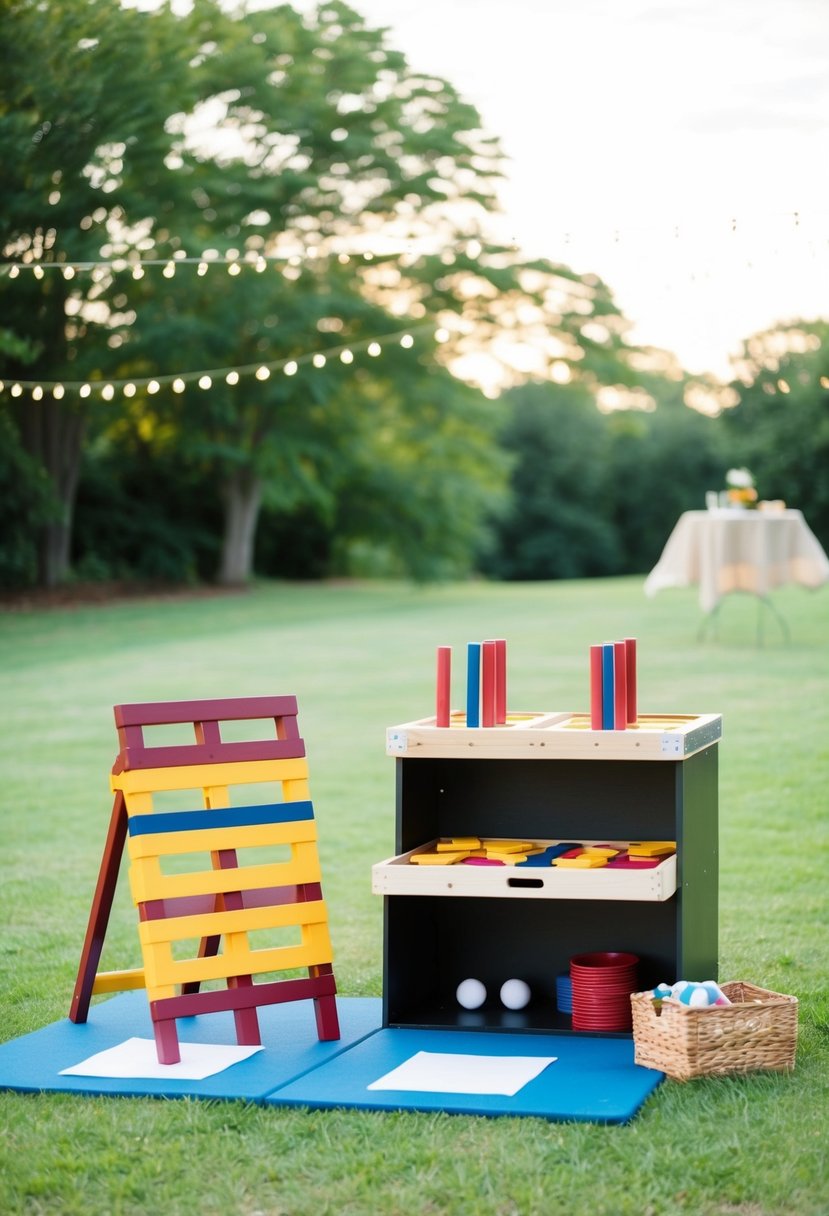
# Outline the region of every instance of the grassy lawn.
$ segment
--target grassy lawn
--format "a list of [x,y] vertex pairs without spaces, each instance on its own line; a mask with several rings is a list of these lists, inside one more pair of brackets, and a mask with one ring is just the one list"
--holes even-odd
[[[137,601],[0,615],[3,804],[0,894],[0,1038],[11,1038],[66,1016],[110,810],[108,774],[117,746],[111,707],[119,702],[296,693],[308,752],[339,987],[343,995],[380,995],[382,901],[370,893],[370,865],[393,851],[394,771],[384,752],[384,727],[433,712],[435,646],[494,636],[508,638],[510,709],[583,710],[588,707],[587,646],[627,634],[639,638],[640,710],[723,713],[720,755],[720,978],[743,979],[800,997],[800,1037],[796,1072],[662,1084],[631,1125],[619,1127],[436,1115],[271,1110],[235,1103],[0,1094],[0,1211],[7,1213],[224,1213],[349,1216],[544,1214],[825,1214],[829,1211],[826,1128],[829,1105],[827,762],[829,751],[829,594],[786,589],[774,596],[792,631],[789,645],[767,613],[764,646],[757,646],[757,603],[733,596],[722,606],[718,640],[696,641],[699,615],[694,592],[676,591],[645,600],[640,579],[505,586],[473,584],[419,590],[391,583],[324,586],[267,584],[237,596]],[[104,966],[137,964],[135,918],[123,882],[107,938]]]

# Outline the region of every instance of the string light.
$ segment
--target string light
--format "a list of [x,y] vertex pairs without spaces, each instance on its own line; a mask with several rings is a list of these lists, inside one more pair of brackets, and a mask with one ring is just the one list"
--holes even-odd
[[436,340],[439,332],[448,337],[448,330],[435,330],[431,321],[412,329],[384,335],[382,344],[377,338],[332,348],[325,353],[320,351],[262,364],[250,364],[232,368],[204,369],[152,377],[102,381],[18,381],[10,384],[0,381],[0,395],[7,390],[13,397],[20,397],[26,389],[39,401],[47,391],[60,400],[69,391],[74,391],[85,400],[97,391],[104,400],[111,401],[119,390],[124,397],[131,398],[143,390],[149,395],[157,394],[165,384],[178,394],[184,393],[188,384],[194,384],[207,392],[221,379],[230,387],[238,385],[243,376],[253,375],[259,381],[267,381],[274,372],[281,371],[287,376],[296,375],[304,364],[321,371],[333,357],[345,365],[353,364],[356,354],[362,351],[374,358],[382,354],[383,346],[396,341],[406,350],[414,346],[414,334],[431,331]]

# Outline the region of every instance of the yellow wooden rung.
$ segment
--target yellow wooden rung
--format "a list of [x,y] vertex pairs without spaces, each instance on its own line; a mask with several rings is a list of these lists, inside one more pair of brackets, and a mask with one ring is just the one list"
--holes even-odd
[[112,790],[121,790],[126,794],[188,789],[205,789],[214,787],[277,781],[294,781],[308,779],[308,764],[305,758],[207,764],[167,768],[130,770],[110,776]]
[[316,849],[306,845],[306,851],[287,862],[168,875],[162,874],[153,858],[137,862],[130,868],[129,879],[133,900],[136,904],[156,899],[167,899],[294,886],[321,881],[321,870]]
[[138,927],[140,942],[145,946],[161,943],[218,935],[241,933],[292,926],[304,926],[328,921],[325,901],[318,900],[259,907],[142,921]]
[[196,981],[225,980],[236,976],[261,974],[332,963],[333,957],[327,925],[320,924],[306,928],[301,944],[281,946],[254,950],[240,946],[227,953],[199,958],[176,960],[171,958],[168,949],[148,946],[145,957],[148,996],[151,1001],[175,995],[176,986]]
[[145,988],[146,984],[144,968],[119,971],[103,972],[97,974],[94,981],[92,991],[93,995]]

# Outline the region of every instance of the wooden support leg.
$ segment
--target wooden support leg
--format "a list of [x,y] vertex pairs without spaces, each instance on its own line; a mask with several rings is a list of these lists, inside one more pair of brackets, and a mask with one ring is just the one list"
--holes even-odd
[[175,1019],[162,1019],[153,1023],[155,1042],[159,1063],[166,1065],[179,1063],[181,1058]]
[[[313,1002],[318,1036],[320,1041],[335,1041],[341,1038],[335,995],[334,994],[320,997],[315,997]],[[324,975],[333,975],[333,967],[329,964],[309,968],[309,974],[312,978]]]
[[76,1023],[86,1022],[94,983],[106,933],[127,833],[127,815],[123,793],[119,790],[115,796],[108,832],[82,951],[75,987],[69,1012],[69,1019]]
[[[261,1046],[261,1035],[256,1007],[249,1007],[234,1010],[234,1020],[238,1045]],[[240,984],[235,986],[241,987],[248,986]]]

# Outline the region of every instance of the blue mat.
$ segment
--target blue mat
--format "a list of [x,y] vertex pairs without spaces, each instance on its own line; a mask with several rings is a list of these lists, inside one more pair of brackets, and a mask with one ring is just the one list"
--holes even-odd
[[[436,1111],[472,1115],[535,1116],[551,1120],[620,1123],[629,1121],[663,1078],[663,1073],[634,1065],[632,1039],[551,1035],[396,1029],[380,1030],[349,1050],[269,1095],[264,1102],[280,1106],[343,1107],[371,1109]],[[513,1096],[370,1090],[366,1087],[419,1052],[496,1056],[553,1056],[557,1059]]]
[[[130,1096],[184,1097],[261,1100],[271,1091],[342,1052],[381,1025],[381,1001],[376,998],[337,999],[341,1040],[323,1043],[318,1040],[312,1001],[300,1001],[261,1007],[258,1012],[264,1050],[205,1080],[117,1079],[59,1075],[61,1070],[132,1037],[153,1038],[146,991],[126,992],[91,1006],[87,1023],[73,1024],[68,1018],[0,1046],[0,1088],[33,1091],[63,1091],[90,1095],[111,1094]],[[184,1042],[233,1044],[236,1040],[232,1013],[218,1013],[207,1016],[178,1019],[179,1038]]]
[[[61,1070],[132,1037],[153,1038],[145,992],[126,992],[91,1007],[88,1023],[77,1025],[66,1019],[0,1046],[0,1088],[31,1092],[56,1091],[81,1094],[247,1100],[275,1106],[437,1111],[475,1115],[532,1115],[548,1119],[618,1123],[630,1120],[664,1075],[633,1064],[633,1041],[620,1038],[381,1028],[382,1008],[380,998],[337,998],[342,1037],[338,1042],[320,1043],[310,1000],[259,1008],[264,1050],[204,1080],[101,1078],[59,1075]],[[492,1056],[554,1056],[558,1059],[513,1096],[368,1090],[369,1085],[419,1052]],[[178,1020],[182,1042],[235,1043],[231,1013]]]

